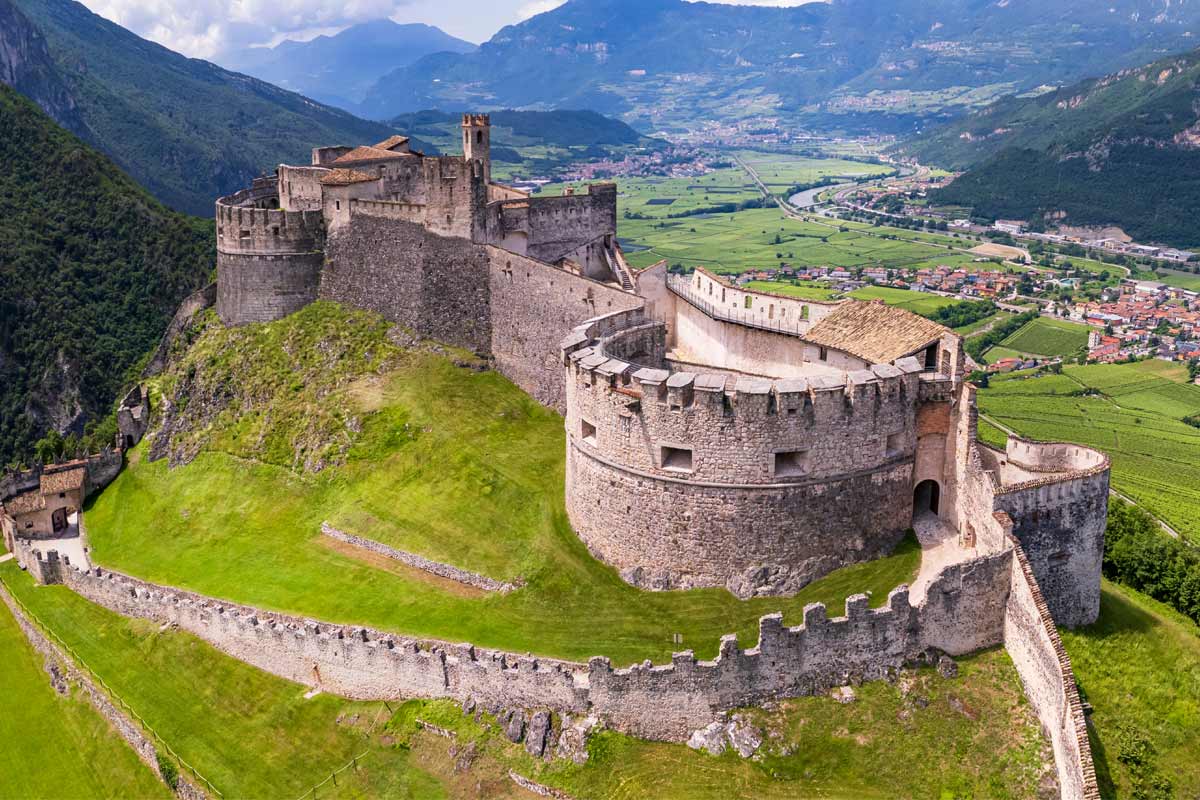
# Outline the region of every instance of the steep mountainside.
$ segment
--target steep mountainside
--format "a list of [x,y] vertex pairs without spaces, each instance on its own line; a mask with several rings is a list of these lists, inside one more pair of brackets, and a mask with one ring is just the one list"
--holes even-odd
[[0,0],[0,82],[13,87],[39,104],[66,128],[80,135],[86,135],[86,129],[80,117],[75,99],[60,79],[43,37],[19,9],[8,0]]
[[[199,215],[210,216],[214,197],[247,184],[251,178],[284,161],[307,161],[311,147],[332,142],[356,143],[381,140],[392,132],[387,126],[368,122],[253,78],[229,72],[207,62],[187,58],[141,38],[93,13],[72,0],[0,0],[0,10],[14,2],[44,39],[58,81],[65,87],[85,128],[81,130],[62,114],[62,103],[43,103],[43,107],[60,123],[77,130],[168,205]],[[43,93],[35,93],[34,98],[44,102]]]
[[941,201],[974,207],[979,215],[1027,219],[1046,216],[1084,225],[1118,224],[1137,239],[1186,246],[1200,244],[1200,233],[1194,224],[1200,209],[1200,50],[1030,98],[1010,98],[903,147],[924,162],[970,170],[936,196]]
[[1005,93],[1112,69],[1186,47],[1189,29],[1200,21],[1200,4],[1167,3],[1163,0],[1120,0],[1102,5],[1086,0],[844,0],[777,8],[662,0],[570,0],[561,7],[502,30],[473,54],[435,54],[382,78],[363,103],[370,116],[385,118],[414,108],[463,106],[535,108],[587,107],[621,116],[645,129],[709,118],[732,119],[779,112],[821,124],[889,124],[986,102]]
[[246,50],[222,61],[225,66],[352,112],[371,86],[385,73],[411,64],[423,57],[438,52],[467,53],[476,49],[476,45],[454,37],[435,27],[421,24],[398,24],[386,18],[353,26],[332,36],[320,36],[307,42],[285,41],[274,47]]
[[180,299],[209,280],[213,245],[211,224],[166,209],[107,159],[55,124],[37,106],[7,86],[0,86],[0,156],[6,168],[0,173],[0,465],[28,454],[30,445],[50,428],[82,431],[84,421],[108,414],[127,369],[156,344]]

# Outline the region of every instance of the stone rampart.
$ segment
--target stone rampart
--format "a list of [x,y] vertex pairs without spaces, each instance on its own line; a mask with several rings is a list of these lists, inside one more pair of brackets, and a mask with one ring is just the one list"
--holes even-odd
[[[1012,521],[1012,534],[1019,540],[1057,623],[1070,627],[1089,624],[1099,616],[1101,570],[1107,514],[1110,471],[1109,459],[1103,454],[1082,446],[1011,439],[1004,453],[982,445],[977,447],[981,466],[988,480],[994,510],[1005,513]],[[1014,462],[1008,454],[1015,452],[1022,462]],[[1038,466],[1036,472],[1028,464]]]
[[[0,599],[8,608],[22,633],[33,649],[45,659],[58,665],[64,677],[81,688],[86,699],[101,716],[109,722],[117,733],[134,751],[140,760],[148,766],[155,775],[162,779],[155,744],[134,721],[116,706],[110,697],[95,684],[90,675],[82,671],[72,658],[57,645],[44,635],[41,629],[28,618],[4,585],[0,582]],[[175,795],[186,800],[204,800],[209,796],[185,774],[181,773],[176,776]]]
[[662,335],[653,324],[625,311],[580,326],[562,342],[566,374],[568,454],[567,506],[574,528],[596,556],[620,569],[624,577],[637,585],[660,589],[723,585],[743,597],[756,592],[790,592],[836,568],[889,553],[910,526],[920,365],[913,359],[852,372],[843,377],[819,376],[775,381],[718,374],[669,373],[611,357],[618,352],[644,361],[653,358]]
[[376,312],[418,334],[486,354],[492,342],[489,302],[488,257],[483,248],[469,241],[433,234],[421,225],[400,219],[357,214],[353,225],[343,227],[331,235],[327,244],[327,261],[321,275],[319,297]]
[[[414,697],[473,699],[479,703],[597,714],[618,729],[651,739],[680,741],[727,710],[774,698],[822,692],[851,680],[885,678],[929,647],[924,628],[942,618],[966,589],[959,574],[934,582],[945,601],[937,613],[910,605],[905,586],[891,592],[883,608],[871,609],[865,594],[847,598],[844,617],[830,619],[821,603],[805,607],[803,626],[785,627],[779,614],[763,617],[756,646],[739,650],[735,636],[723,637],[718,656],[712,661],[697,660],[690,652],[676,654],[669,665],[645,663],[615,670],[608,658],[593,658],[586,664],[524,656],[438,641],[406,639],[368,628],[337,625],[227,603],[101,570],[63,569],[62,581],[83,597],[124,615],[178,625],[236,658],[291,680],[352,698],[371,699]],[[976,606],[966,604],[960,624],[975,624]],[[984,627],[997,632],[1000,626],[984,621]]]
[[486,250],[489,265],[488,282],[490,301],[491,339],[488,348],[499,371],[540,402],[561,412],[566,410],[563,368],[560,347],[563,336],[581,323],[599,315],[641,308],[644,300],[613,286],[570,273],[532,258],[521,256],[490,245]]
[[1013,538],[1014,554],[1011,571],[1011,591],[1004,620],[1004,641],[1022,682],[1025,693],[1053,747],[1062,799],[1067,800],[1097,800],[1100,796],[1087,730],[1087,725],[1069,656],[1062,644],[1049,606],[1042,595],[1033,569],[1018,542]]
[[427,212],[427,207],[423,204],[408,202],[361,199],[353,199],[350,204],[350,211],[352,220],[358,216],[369,216],[400,220],[416,223],[423,223]]

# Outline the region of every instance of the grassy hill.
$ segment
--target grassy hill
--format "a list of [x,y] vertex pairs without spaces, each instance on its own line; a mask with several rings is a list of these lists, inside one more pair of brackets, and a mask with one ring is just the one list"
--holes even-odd
[[141,38],[95,14],[74,0],[0,0],[0,5],[14,3],[44,39],[58,79],[65,86],[83,127],[80,135],[110,157],[167,205],[196,215],[211,216],[215,197],[248,184],[250,179],[284,162],[307,163],[313,146],[335,143],[355,144],[382,140],[394,131],[385,125],[369,122],[250,77],[230,72],[202,60],[190,59]]
[[0,156],[7,167],[0,176],[0,465],[29,454],[31,445],[48,430],[68,427],[82,433],[85,420],[104,417],[110,410],[127,369],[157,343],[179,300],[211,279],[213,241],[212,222],[187,217],[164,207],[103,156],[54,124],[39,108],[7,86],[0,86]]
[[1194,102],[1200,77],[1200,51],[1193,51],[1101,78],[1096,78],[1033,97],[1010,97],[903,146],[904,151],[927,163],[967,170],[966,174],[932,196],[936,202],[973,208],[979,216],[1033,219],[1048,215],[1065,215],[1065,221],[1081,225],[1120,225],[1136,239],[1186,246],[1198,243],[1193,221],[1200,208],[1200,152],[1195,148],[1200,114]]

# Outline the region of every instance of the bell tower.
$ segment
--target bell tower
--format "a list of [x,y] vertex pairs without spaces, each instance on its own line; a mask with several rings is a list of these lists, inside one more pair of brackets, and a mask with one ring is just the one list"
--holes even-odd
[[491,179],[490,162],[490,116],[486,114],[464,114],[462,124],[464,158],[468,161],[477,160],[482,163],[485,183],[490,183]]

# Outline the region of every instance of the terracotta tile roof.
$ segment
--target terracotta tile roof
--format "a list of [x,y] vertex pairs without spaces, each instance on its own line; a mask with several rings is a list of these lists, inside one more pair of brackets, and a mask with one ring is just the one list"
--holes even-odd
[[374,146],[360,146],[343,155],[334,161],[333,165],[347,165],[355,163],[384,160],[388,160],[413,157],[410,153],[400,153]]
[[377,180],[377,178],[361,171],[349,169],[334,169],[322,177],[320,181],[321,185],[349,185],[357,183],[373,181]]
[[86,480],[86,467],[80,466],[66,470],[43,474],[41,478],[41,494],[46,495],[60,493],[82,489]]
[[376,148],[390,151],[397,146],[410,142],[409,137],[399,135],[395,135],[373,146]]
[[45,507],[44,499],[40,490],[31,490],[4,501],[4,509],[7,514],[14,517],[39,511]]
[[881,301],[868,302],[853,300],[845,302],[818,322],[803,337],[816,344],[845,352],[873,363],[889,363],[917,352],[949,332],[947,328],[903,309],[886,305]]

